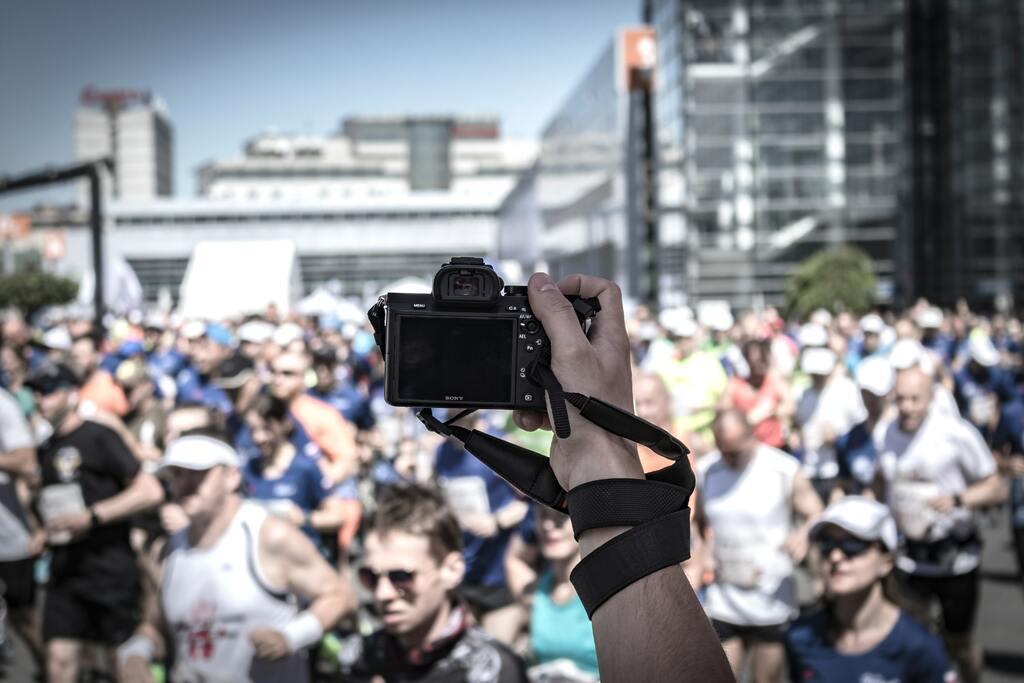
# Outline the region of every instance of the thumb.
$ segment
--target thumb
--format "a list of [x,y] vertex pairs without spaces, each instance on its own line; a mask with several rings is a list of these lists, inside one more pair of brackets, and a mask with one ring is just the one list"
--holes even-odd
[[543,326],[551,343],[553,357],[567,357],[581,351],[589,345],[572,305],[559,289],[550,276],[545,273],[536,273],[529,279],[528,294],[531,310]]

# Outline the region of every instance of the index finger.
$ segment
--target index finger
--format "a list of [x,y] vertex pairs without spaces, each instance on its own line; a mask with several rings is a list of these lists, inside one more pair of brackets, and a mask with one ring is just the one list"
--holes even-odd
[[563,278],[558,284],[559,290],[566,296],[574,295],[584,298],[596,297],[600,302],[601,312],[593,318],[591,329],[591,339],[595,342],[605,340],[628,345],[622,302],[622,293],[620,287],[614,282],[601,278],[580,274],[575,274]]

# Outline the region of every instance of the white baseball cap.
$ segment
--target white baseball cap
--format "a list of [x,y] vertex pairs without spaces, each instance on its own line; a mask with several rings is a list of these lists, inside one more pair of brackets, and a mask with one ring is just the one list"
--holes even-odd
[[860,323],[861,332],[875,334],[881,334],[885,328],[885,324],[880,316],[874,313],[870,313],[861,318]]
[[267,342],[272,338],[275,331],[275,326],[271,323],[259,320],[252,320],[241,325],[238,329],[238,339],[243,342],[261,344]]
[[295,323],[288,322],[282,324],[277,327],[272,336],[273,343],[281,347],[286,347],[296,341],[304,339],[304,333],[301,327]]
[[161,470],[170,467],[179,467],[185,469],[201,471],[210,469],[218,465],[223,465],[236,468],[240,467],[241,462],[238,454],[231,446],[215,438],[199,435],[181,437],[171,442],[166,449],[159,466]]
[[861,496],[850,495],[844,497],[828,506],[813,524],[809,532],[809,538],[814,541],[825,525],[831,524],[844,530],[861,540],[870,541],[879,541],[891,552],[898,548],[898,538],[896,524],[887,507],[877,501]]
[[889,353],[889,362],[895,370],[905,370],[913,367],[919,364],[925,355],[925,349],[918,341],[911,339],[898,339],[892,347]]
[[820,347],[811,347],[804,350],[801,359],[801,370],[805,373],[811,375],[827,375],[831,374],[835,367],[837,362],[836,355],[831,349]]
[[824,325],[812,322],[804,325],[800,328],[797,336],[797,340],[801,347],[822,347],[828,345],[828,332]]
[[678,337],[691,337],[695,335],[697,331],[697,326],[693,318],[693,312],[688,306],[662,310],[658,317],[659,324],[667,331],[671,334]]
[[929,329],[939,328],[942,324],[944,317],[942,310],[933,306],[925,309],[918,313],[916,320],[917,324],[922,328]]
[[860,388],[868,391],[877,396],[882,397],[889,394],[895,384],[895,373],[889,361],[880,356],[872,356],[862,360],[858,365],[856,371],[856,382]]
[[191,340],[199,339],[206,334],[206,324],[199,320],[190,320],[183,325],[181,329],[181,333],[184,338]]
[[1001,357],[999,352],[996,348],[988,335],[982,334],[975,334],[970,337],[968,344],[968,350],[972,360],[985,367],[992,367],[1000,363]]

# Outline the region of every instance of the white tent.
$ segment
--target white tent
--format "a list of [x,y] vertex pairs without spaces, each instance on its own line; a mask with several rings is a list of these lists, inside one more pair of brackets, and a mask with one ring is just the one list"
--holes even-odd
[[411,277],[406,277],[393,282],[385,286],[377,295],[378,298],[389,292],[400,293],[429,294],[432,290],[432,285],[426,281],[419,278]]
[[301,273],[294,243],[288,240],[267,240],[263,241],[205,241],[198,244],[193,251],[180,290],[179,313],[186,318],[215,320],[264,311],[271,302],[283,313],[293,309],[301,295]]
[[321,316],[335,313],[339,304],[339,300],[324,287],[318,287],[311,294],[300,301],[297,307],[298,313],[308,316],[317,315]]

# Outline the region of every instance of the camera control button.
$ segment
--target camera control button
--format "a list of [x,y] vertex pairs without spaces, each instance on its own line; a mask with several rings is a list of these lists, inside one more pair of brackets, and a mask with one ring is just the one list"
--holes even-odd
[[526,351],[531,353],[535,351],[535,347],[532,345],[527,345],[526,347]]
[[527,393],[523,395],[523,400],[527,402],[533,402],[534,398],[533,394],[529,393]]
[[539,323],[535,320],[528,320],[524,326],[527,332],[532,334],[537,332],[540,328]]

